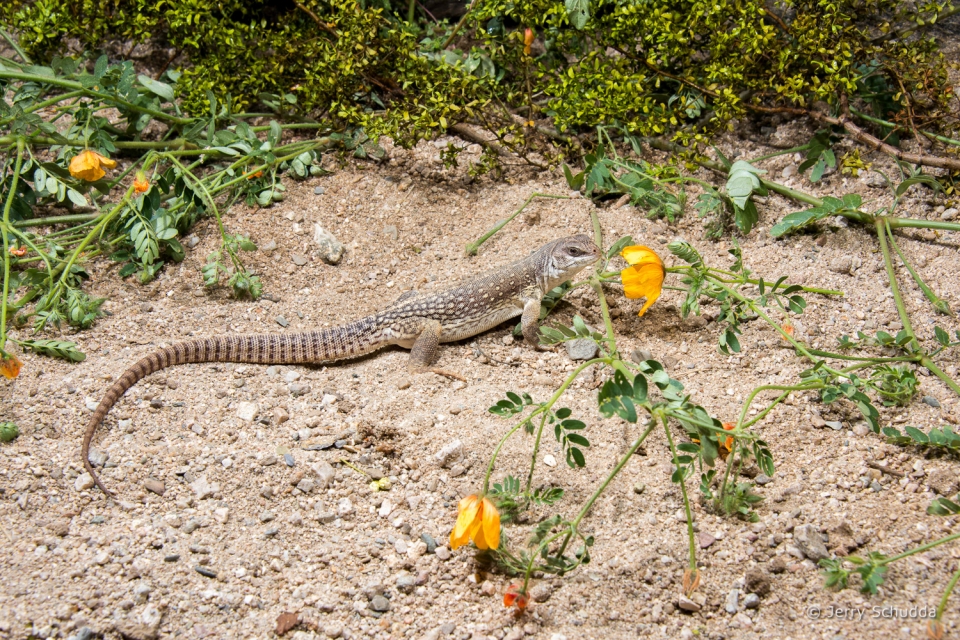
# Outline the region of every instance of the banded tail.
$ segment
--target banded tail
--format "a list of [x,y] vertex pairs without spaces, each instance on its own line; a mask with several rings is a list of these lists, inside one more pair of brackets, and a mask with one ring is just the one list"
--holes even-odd
[[293,364],[316,363],[360,356],[387,344],[389,340],[381,339],[377,319],[372,316],[348,324],[318,331],[289,334],[267,334],[224,336],[186,341],[156,350],[133,365],[108,389],[89,421],[82,443],[82,459],[85,468],[99,488],[107,495],[114,495],[104,487],[89,460],[90,444],[97,428],[113,406],[126,391],[146,376],[171,366],[190,363],[217,362],[232,362],[262,364]]

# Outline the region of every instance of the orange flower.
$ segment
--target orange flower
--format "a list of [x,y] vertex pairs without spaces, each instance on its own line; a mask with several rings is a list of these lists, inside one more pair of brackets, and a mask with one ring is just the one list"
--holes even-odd
[[505,607],[510,607],[516,605],[521,612],[525,610],[529,603],[529,595],[523,590],[522,585],[513,582],[506,590],[503,601]]
[[10,254],[17,257],[21,257],[27,254],[27,247],[19,247],[19,248],[11,246],[9,249]]
[[150,190],[150,184],[145,175],[142,171],[137,171],[133,185],[135,193],[144,193]]
[[17,378],[23,363],[14,355],[5,353],[0,350],[0,374],[9,379]]
[[[732,449],[734,439],[732,436],[728,436],[724,441],[720,443],[720,446],[729,452],[733,450]],[[722,425],[724,430],[731,431],[737,427],[734,423],[724,422]]]
[[638,315],[643,316],[646,311],[660,296],[663,282],[666,273],[662,261],[654,251],[645,246],[630,246],[625,248],[620,252],[624,259],[631,265],[621,272],[621,280],[623,284],[625,294],[628,298],[635,299],[645,296],[646,300]]
[[69,165],[69,171],[72,176],[89,182],[93,182],[102,178],[105,174],[103,167],[111,169],[117,166],[116,161],[110,159],[94,151],[88,149],[83,151],[72,159]]
[[450,547],[456,549],[472,540],[480,550],[498,549],[500,536],[500,515],[493,503],[486,497],[481,498],[476,495],[471,495],[464,498],[459,502],[457,520],[454,528],[450,535]]
[[[788,323],[786,323],[781,326],[782,329],[788,336],[793,337],[795,331],[794,326]],[[786,342],[786,338],[782,338],[785,340]]]
[[523,41],[524,43],[524,48],[523,50],[525,55],[531,55],[531,46],[534,40],[534,31],[530,28],[526,28],[524,31]]
[[259,178],[263,176],[263,172],[264,171],[260,170],[252,174],[247,175],[245,179],[250,180],[257,178]]

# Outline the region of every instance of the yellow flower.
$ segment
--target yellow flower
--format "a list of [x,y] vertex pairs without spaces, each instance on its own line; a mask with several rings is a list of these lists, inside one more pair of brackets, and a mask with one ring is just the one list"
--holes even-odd
[[639,316],[643,316],[646,311],[660,296],[665,275],[665,270],[662,261],[654,251],[645,246],[628,246],[621,251],[621,255],[631,265],[621,272],[621,279],[626,297],[634,299],[645,297],[646,301],[639,312]]
[[69,165],[69,171],[72,176],[89,182],[93,182],[102,178],[106,174],[102,167],[112,169],[117,165],[116,161],[110,159],[92,150],[84,150],[72,159]]
[[145,175],[142,171],[137,171],[133,185],[135,193],[144,193],[150,190],[150,184]]
[[15,355],[4,353],[0,350],[0,374],[9,379],[12,379],[17,377],[21,369],[22,363]]
[[498,549],[500,536],[500,515],[493,503],[488,498],[471,495],[464,498],[459,502],[457,520],[454,528],[450,535],[450,547],[456,549],[472,540],[480,550]]

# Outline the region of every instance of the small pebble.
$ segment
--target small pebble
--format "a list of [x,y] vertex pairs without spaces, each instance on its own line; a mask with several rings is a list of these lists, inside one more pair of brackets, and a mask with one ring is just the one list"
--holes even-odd
[[435,551],[435,555],[439,560],[444,561],[448,560],[452,555],[452,554],[449,548],[445,546],[438,546]]
[[291,258],[293,263],[297,266],[303,266],[307,264],[308,260],[306,257],[298,254],[294,254]]
[[181,555],[177,554],[169,554],[164,556],[164,562],[171,563],[179,561]]
[[941,408],[941,405],[937,399],[931,396],[927,395],[922,398],[922,402],[933,408]]
[[390,607],[390,602],[384,596],[380,595],[375,595],[371,600],[371,609],[378,612],[384,612],[389,611]]
[[206,577],[211,578],[216,578],[218,574],[210,569],[197,564],[194,568],[197,573]]
[[289,322],[284,316],[280,315],[281,316],[277,316],[275,320],[280,326],[285,327],[289,326]]
[[149,491],[160,496],[163,496],[165,492],[165,483],[159,480],[153,479],[149,479],[144,482],[144,487]]
[[295,463],[293,456],[289,453],[284,453],[283,456],[285,464],[289,467],[293,467]]
[[317,195],[322,195],[326,192],[325,191],[324,187],[320,186],[318,186],[314,188],[314,194]]
[[753,593],[745,595],[744,602],[744,607],[747,609],[755,609],[759,607],[760,603],[760,599],[758,595]]

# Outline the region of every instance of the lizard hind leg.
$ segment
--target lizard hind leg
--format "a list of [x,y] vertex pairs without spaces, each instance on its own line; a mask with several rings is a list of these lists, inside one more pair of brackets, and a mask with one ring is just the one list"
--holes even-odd
[[408,364],[408,370],[412,373],[424,373],[429,372],[466,382],[465,378],[456,373],[432,366],[436,358],[442,329],[440,322],[433,320],[424,322],[420,333],[413,344]]

